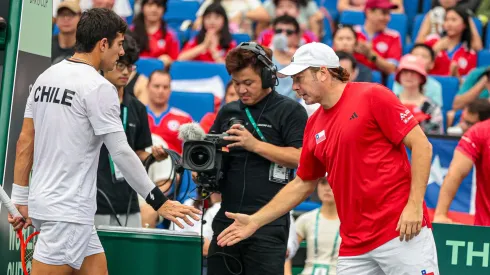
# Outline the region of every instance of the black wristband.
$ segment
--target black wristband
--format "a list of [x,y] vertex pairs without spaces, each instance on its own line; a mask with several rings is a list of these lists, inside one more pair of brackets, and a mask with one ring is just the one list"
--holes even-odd
[[148,195],[145,200],[146,200],[147,203],[152,206],[155,211],[157,211],[168,199],[161,191],[158,187],[155,187]]

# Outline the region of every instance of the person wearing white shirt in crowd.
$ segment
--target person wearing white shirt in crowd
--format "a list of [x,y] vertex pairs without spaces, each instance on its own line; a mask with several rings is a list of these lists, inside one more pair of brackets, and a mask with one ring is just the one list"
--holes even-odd
[[341,239],[339,235],[340,221],[338,217],[337,210],[331,187],[327,182],[326,178],[322,178],[317,186],[318,195],[322,203],[321,207],[301,215],[296,221],[296,230],[299,244],[306,239],[307,247],[307,255],[304,268],[300,275],[322,274],[335,275],[338,255]]

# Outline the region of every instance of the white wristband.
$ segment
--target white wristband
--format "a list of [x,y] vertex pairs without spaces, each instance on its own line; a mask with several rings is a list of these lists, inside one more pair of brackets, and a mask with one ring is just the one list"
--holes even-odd
[[27,186],[21,186],[14,183],[12,187],[12,190],[11,199],[14,204],[21,205],[28,205],[29,187]]

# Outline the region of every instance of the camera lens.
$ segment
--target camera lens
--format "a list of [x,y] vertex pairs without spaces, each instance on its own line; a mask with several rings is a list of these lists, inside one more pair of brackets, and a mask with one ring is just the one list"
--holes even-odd
[[207,165],[210,159],[211,155],[208,148],[202,146],[198,146],[191,151],[189,157],[192,164],[196,167],[202,167]]
[[229,119],[228,123],[228,127],[230,127],[236,124],[244,125],[244,121],[241,119],[234,117],[233,117]]

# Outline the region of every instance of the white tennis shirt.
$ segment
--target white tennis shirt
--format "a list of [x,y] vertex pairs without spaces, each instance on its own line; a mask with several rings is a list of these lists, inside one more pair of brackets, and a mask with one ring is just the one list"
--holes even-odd
[[103,142],[102,135],[123,130],[120,114],[120,104],[116,88],[92,67],[85,64],[64,60],[48,69],[38,77],[29,95],[25,112],[25,118],[33,118],[35,132],[33,169],[31,178],[28,204],[30,217],[42,220],[70,222],[84,224],[93,224],[96,210],[96,197],[97,193],[96,180],[100,149]]

